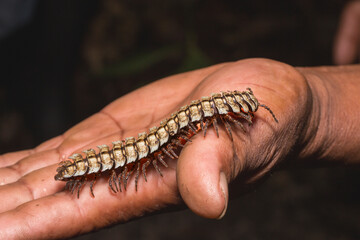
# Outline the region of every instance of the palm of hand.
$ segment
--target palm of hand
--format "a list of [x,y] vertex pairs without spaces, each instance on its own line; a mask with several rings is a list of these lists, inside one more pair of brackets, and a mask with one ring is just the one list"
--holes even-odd
[[[306,83],[301,75],[288,65],[266,60],[247,60],[234,63],[228,63],[170,77],[153,83],[129,94],[115,101],[96,114],[80,123],[63,134],[42,144],[33,150],[1,155],[0,168],[1,183],[0,192],[1,203],[0,226],[5,229],[0,232],[0,237],[16,236],[20,233],[35,238],[68,237],[120,222],[124,222],[170,205],[179,204],[183,200],[195,212],[203,216],[215,218],[221,215],[226,205],[227,190],[219,184],[222,172],[228,183],[239,175],[244,176],[241,184],[251,183],[267,173],[277,162],[286,159],[292,147],[302,139],[303,130],[306,126],[311,99]],[[83,190],[79,199],[67,192],[62,191],[64,183],[54,181],[55,170],[58,163],[73,153],[102,144],[108,144],[115,140],[123,139],[148,130],[182,106],[187,104],[192,100],[207,96],[214,92],[230,90],[243,90],[250,86],[259,101],[269,106],[274,112],[279,120],[279,124],[275,123],[268,112],[260,108],[255,115],[254,123],[245,133],[233,126],[233,143],[229,138],[224,128],[220,128],[220,138],[210,129],[205,139],[200,133],[183,150],[178,161],[167,160],[169,168],[162,168],[163,178],[157,175],[156,171],[150,169],[147,173],[148,183],[141,177],[137,193],[134,182],[130,181],[127,191],[117,194],[111,193],[106,179],[100,179],[94,188],[95,198],[91,198],[87,188]]]

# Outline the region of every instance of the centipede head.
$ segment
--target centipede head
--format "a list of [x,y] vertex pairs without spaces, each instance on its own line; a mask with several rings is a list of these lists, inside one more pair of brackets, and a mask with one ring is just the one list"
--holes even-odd
[[55,180],[58,181],[62,181],[64,179],[63,175],[63,171],[61,170],[62,171],[58,171],[58,172],[54,177]]

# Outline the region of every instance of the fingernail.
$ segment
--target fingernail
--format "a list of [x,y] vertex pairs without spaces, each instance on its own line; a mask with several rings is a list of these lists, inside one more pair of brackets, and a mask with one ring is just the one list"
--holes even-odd
[[220,187],[222,191],[225,201],[224,209],[223,210],[221,214],[218,218],[218,219],[222,219],[224,216],[227,210],[228,202],[228,184],[227,179],[225,173],[221,172],[220,175]]

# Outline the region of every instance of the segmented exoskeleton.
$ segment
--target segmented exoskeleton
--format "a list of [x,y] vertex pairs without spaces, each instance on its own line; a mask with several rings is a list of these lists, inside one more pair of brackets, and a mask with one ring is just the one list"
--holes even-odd
[[91,180],[90,189],[93,197],[93,186],[98,176],[105,172],[110,172],[109,183],[110,189],[114,192],[122,191],[121,185],[126,189],[128,180],[131,174],[135,171],[135,189],[137,190],[138,179],[141,171],[146,182],[146,167],[152,164],[161,177],[162,173],[158,165],[159,161],[163,166],[168,167],[165,161],[165,156],[174,159],[178,157],[174,150],[180,147],[184,147],[185,142],[191,142],[190,137],[202,130],[205,137],[208,126],[214,125],[217,136],[219,137],[218,126],[219,119],[225,126],[230,138],[232,139],[231,123],[237,124],[244,132],[245,129],[241,121],[242,119],[252,125],[255,111],[256,112],[260,106],[269,111],[275,121],[278,122],[274,114],[269,107],[258,102],[251,89],[247,87],[247,91],[236,91],[216,93],[211,95],[211,97],[204,97],[200,100],[193,101],[188,105],[182,107],[176,112],[171,115],[169,119],[162,120],[159,127],[150,128],[149,133],[144,132],[139,134],[137,139],[130,137],[124,140],[114,142],[111,149],[106,145],[100,145],[98,153],[93,149],[84,150],[85,155],[76,153],[69,157],[69,159],[60,163],[55,176],[55,180],[67,181],[66,188],[73,192],[77,189],[78,198],[80,190],[84,183]]

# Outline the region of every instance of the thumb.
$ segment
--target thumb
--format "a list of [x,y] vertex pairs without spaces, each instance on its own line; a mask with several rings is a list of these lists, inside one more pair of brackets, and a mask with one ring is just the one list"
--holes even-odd
[[214,131],[210,130],[204,139],[202,131],[193,138],[192,142],[187,143],[180,156],[177,167],[177,180],[180,193],[187,206],[194,212],[202,217],[211,218],[222,218],[226,212],[228,201],[228,182],[230,178],[230,165],[233,160],[233,150],[231,141],[224,131],[220,131],[220,138],[217,137]]

